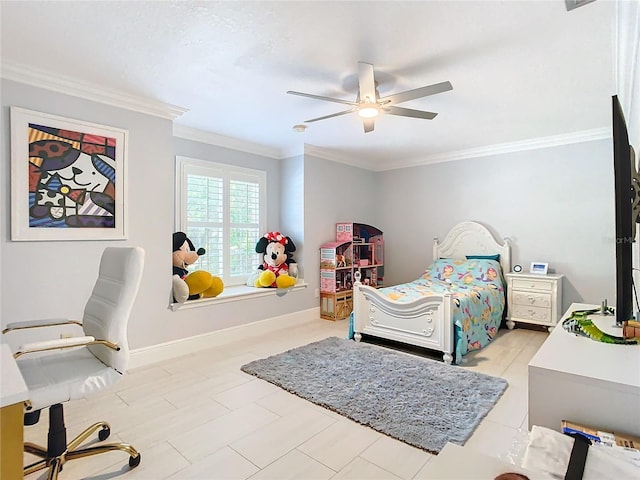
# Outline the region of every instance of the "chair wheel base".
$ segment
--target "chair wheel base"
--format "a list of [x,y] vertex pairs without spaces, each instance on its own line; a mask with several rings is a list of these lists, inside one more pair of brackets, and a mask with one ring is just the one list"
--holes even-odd
[[58,475],[66,462],[94,455],[116,451],[122,451],[129,455],[129,468],[136,468],[140,463],[142,455],[131,445],[124,443],[100,444],[83,448],[79,448],[88,438],[96,433],[100,441],[107,439],[111,433],[110,425],[103,421],[95,423],[87,428],[70,442],[66,444],[66,429],[64,422],[62,404],[57,404],[50,407],[50,422],[47,449],[30,442],[24,442],[24,452],[40,457],[39,461],[24,467],[23,472],[25,476],[44,469],[49,469],[47,480],[58,480]]

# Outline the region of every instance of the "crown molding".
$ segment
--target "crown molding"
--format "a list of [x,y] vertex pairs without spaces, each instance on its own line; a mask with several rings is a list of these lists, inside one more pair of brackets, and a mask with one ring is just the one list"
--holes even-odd
[[281,159],[286,158],[279,149],[259,144],[198,129],[175,124],[174,122],[173,131],[173,136],[189,140],[236,150],[267,157],[275,159]]
[[21,83],[105,104],[154,116],[173,120],[184,114],[188,109],[158,101],[153,99],[132,95],[125,94],[121,92],[99,86],[31,67],[15,63],[2,61],[0,71],[0,77]]
[[576,132],[507,143],[449,152],[412,159],[408,159],[386,164],[378,169],[371,165],[365,166],[361,163],[325,148],[305,144],[305,154],[311,155],[328,160],[374,171],[385,171],[467,159],[526,151],[606,139],[611,138],[611,128],[600,128]]
[[398,162],[394,165],[383,169],[386,170],[453,161],[476,158],[494,155],[506,154],[553,147],[599,140],[611,138],[611,132],[610,128],[600,128],[570,133],[524,140],[520,141],[493,145],[471,149],[455,151],[429,156],[413,161]]
[[349,157],[331,150],[332,149],[304,143],[304,154],[314,156],[322,159],[331,161],[369,170],[375,170],[372,168],[363,166],[361,161],[355,161]]

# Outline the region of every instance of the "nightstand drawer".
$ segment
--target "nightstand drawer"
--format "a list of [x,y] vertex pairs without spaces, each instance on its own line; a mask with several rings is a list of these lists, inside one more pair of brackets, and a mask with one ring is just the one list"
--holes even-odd
[[512,281],[512,288],[516,289],[535,290],[540,290],[551,291],[552,289],[553,282],[548,280],[539,279],[523,278],[514,278]]
[[550,308],[546,308],[530,306],[518,305],[513,305],[512,311],[510,317],[516,320],[520,319],[525,320],[533,320],[543,322],[552,323],[552,312]]
[[551,308],[552,302],[552,298],[551,293],[540,293],[528,291],[512,291],[512,297],[514,305],[519,305],[532,306],[546,308]]

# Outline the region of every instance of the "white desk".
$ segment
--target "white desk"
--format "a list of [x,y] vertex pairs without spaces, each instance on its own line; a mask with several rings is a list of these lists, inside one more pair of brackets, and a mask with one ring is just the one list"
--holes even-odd
[[[574,303],[529,363],[528,367],[529,395],[528,417],[529,429],[535,424],[559,431],[562,419],[604,430],[640,436],[640,416],[637,409],[640,404],[640,345],[615,345],[598,342],[586,337],[577,336],[566,331],[561,326],[561,322],[569,316],[572,311],[596,308],[599,306]],[[607,324],[615,321],[611,316],[604,319]]]
[[7,479],[23,479],[23,401],[27,399],[28,391],[26,385],[14,359],[8,345],[0,343],[0,364],[1,368],[0,381],[0,443],[2,447],[0,457],[0,478]]

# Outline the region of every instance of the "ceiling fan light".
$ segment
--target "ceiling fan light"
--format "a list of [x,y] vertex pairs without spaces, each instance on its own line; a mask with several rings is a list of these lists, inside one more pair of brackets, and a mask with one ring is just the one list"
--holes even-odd
[[377,104],[364,104],[358,108],[358,115],[362,118],[373,118],[379,115],[380,110]]

